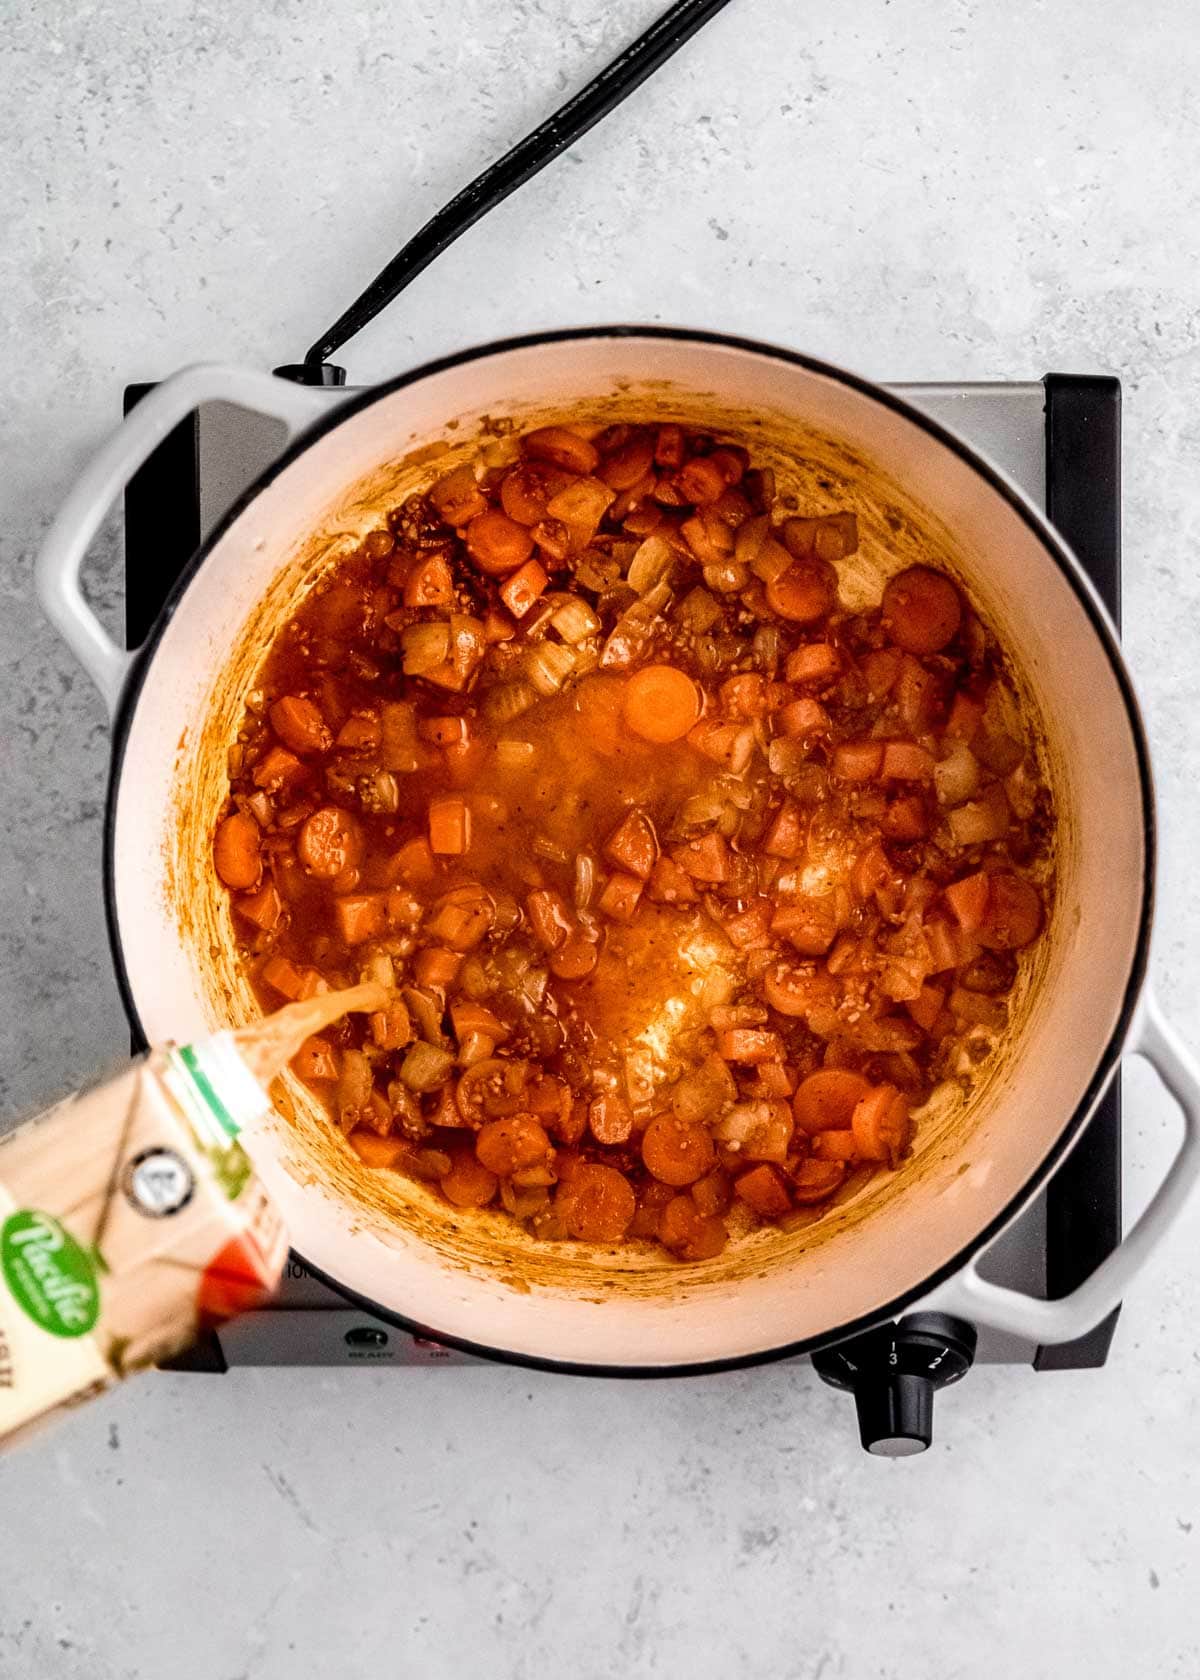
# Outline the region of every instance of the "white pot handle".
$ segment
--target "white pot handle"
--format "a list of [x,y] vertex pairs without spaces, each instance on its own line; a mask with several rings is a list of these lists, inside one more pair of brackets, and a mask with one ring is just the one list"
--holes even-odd
[[184,417],[205,402],[222,400],[278,418],[294,436],[328,409],[328,396],[258,370],[215,364],[200,364],[182,369],[146,394],[89,463],[63,504],[44,541],[36,565],[36,588],[48,617],[97,686],[112,718],[133,656],[110,638],[81,593],[79,574],[88,549],[111,504],[145,460]]
[[1091,1330],[1121,1302],[1128,1287],[1179,1214],[1200,1174],[1200,1067],[1163,1015],[1149,990],[1143,995],[1137,1026],[1127,1049],[1148,1061],[1181,1110],[1184,1124],[1183,1140],[1154,1196],[1128,1235],[1079,1288],[1061,1299],[1046,1302],[983,1280],[977,1272],[975,1259],[922,1303],[920,1308],[941,1311],[1045,1345],[1071,1341]]

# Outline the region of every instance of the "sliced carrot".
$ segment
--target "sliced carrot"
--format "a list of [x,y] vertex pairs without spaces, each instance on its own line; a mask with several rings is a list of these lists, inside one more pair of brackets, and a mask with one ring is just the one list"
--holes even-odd
[[299,754],[320,754],[328,751],[332,743],[332,734],[320,710],[312,700],[302,696],[287,695],[277,700],[269,709],[268,715],[272,728],[286,746]]
[[552,953],[549,960],[550,971],[559,979],[572,981],[584,978],[596,967],[599,955],[597,943],[580,931],[575,931],[566,940],[563,945]]
[[634,1191],[623,1174],[614,1168],[598,1164],[580,1162],[567,1178],[563,1175],[560,1156],[560,1184],[554,1203],[569,1236],[588,1242],[616,1242],[624,1236],[633,1220],[637,1206]]
[[334,905],[336,923],[340,937],[345,945],[354,945],[379,936],[383,932],[385,924],[385,895],[381,893],[356,895],[344,895],[337,898]]
[[645,883],[637,877],[623,872],[614,872],[607,881],[597,901],[597,908],[604,914],[617,921],[625,922],[631,919],[637,907]]
[[835,747],[831,763],[832,774],[838,779],[854,782],[870,781],[878,777],[883,762],[884,746],[878,739],[842,742]]
[[926,1032],[931,1032],[933,1026],[944,1006],[946,998],[945,989],[924,983],[917,997],[908,1001],[906,1005],[909,1013],[917,1024]]
[[706,505],[717,501],[726,488],[726,479],[720,465],[710,457],[695,457],[684,465],[677,475],[676,483],[685,500],[695,505]]
[[297,848],[299,860],[310,874],[322,879],[333,879],[361,863],[365,847],[362,826],[352,814],[335,806],[323,806],[310,815],[301,828]]
[[828,1130],[844,1129],[850,1126],[856,1106],[872,1089],[865,1077],[846,1069],[825,1068],[811,1074],[799,1084],[793,1100],[793,1111],[796,1123],[804,1133],[812,1135]]
[[700,1125],[680,1120],[671,1114],[662,1114],[651,1120],[642,1138],[642,1159],[648,1171],[658,1180],[676,1187],[690,1185],[707,1174],[715,1164],[715,1150],[709,1133]]
[[461,855],[469,849],[471,840],[471,819],[469,807],[460,796],[446,796],[431,800],[428,808],[429,843],[432,854],[445,856]]
[[278,924],[284,907],[273,881],[267,880],[255,892],[234,898],[232,902],[235,910],[250,922],[264,931],[271,932]]
[[727,679],[720,687],[720,701],[722,709],[727,716],[742,721],[752,720],[763,715],[766,709],[766,681],[760,673],[745,673]]
[[532,559],[527,561],[509,576],[498,591],[505,605],[515,618],[519,619],[525,616],[546,588],[549,581],[548,574],[538,560]]
[[470,463],[458,467],[435,482],[429,492],[429,499],[445,522],[460,530],[487,508],[487,503],[475,478]]
[[801,1205],[810,1205],[827,1199],[841,1186],[846,1176],[846,1163],[839,1161],[822,1160],[810,1157],[797,1165],[791,1176],[791,1193],[794,1201]]
[[837,932],[837,921],[832,896],[820,897],[805,897],[780,904],[772,917],[771,926],[772,935],[785,937],[802,955],[814,957],[824,955],[832,944]]
[[350,1146],[367,1167],[379,1170],[397,1170],[409,1155],[409,1146],[399,1138],[382,1136],[363,1126],[357,1126],[349,1138]]
[[688,1194],[691,1201],[701,1214],[707,1216],[725,1214],[731,1205],[733,1193],[731,1179],[724,1169],[718,1167],[693,1185]]
[[404,605],[411,609],[430,607],[447,606],[453,603],[453,580],[449,564],[441,554],[434,554],[418,562],[409,573],[404,585]]
[[766,604],[779,616],[796,623],[811,623],[826,615],[836,603],[838,584],[836,569],[826,561],[813,558],[796,560],[787,570],[772,578],[766,585]]
[[510,1030],[492,1010],[479,1003],[460,998],[450,1005],[451,1022],[456,1036],[460,1041],[471,1033],[481,1034],[499,1042],[509,1035]]
[[778,1219],[788,1212],[791,1206],[791,1199],[786,1183],[777,1168],[768,1163],[763,1163],[742,1174],[734,1181],[735,1194],[763,1219],[770,1220]]
[[818,1134],[813,1138],[811,1146],[812,1157],[818,1160],[852,1162],[858,1159],[859,1153],[857,1141],[852,1130],[840,1129],[826,1131]]
[[883,623],[893,641],[912,654],[930,654],[938,652],[953,639],[961,624],[962,608],[957,588],[943,574],[924,566],[913,566],[895,576],[885,588],[882,603]]
[[571,473],[591,475],[599,464],[599,453],[590,441],[574,431],[562,426],[547,426],[525,434],[520,441],[521,451],[537,460],[544,460]]
[[338,1070],[336,1054],[330,1042],[320,1036],[310,1036],[292,1059],[291,1066],[299,1077],[310,1082],[332,1082],[338,1078]]
[[642,668],[631,677],[624,691],[623,713],[626,724],[636,734],[654,743],[665,743],[682,739],[697,722],[701,709],[701,696],[696,684],[685,673],[670,665],[651,665]]
[[655,450],[655,439],[650,433],[637,433],[603,456],[598,469],[598,476],[611,488],[618,491],[629,490],[642,481],[653,466]]
[[501,576],[514,571],[528,559],[533,550],[533,539],[527,527],[498,510],[488,510],[477,515],[466,528],[465,539],[468,554],[477,567],[487,575]]
[[261,872],[261,831],[252,817],[243,812],[234,810],[219,823],[214,840],[214,862],[217,874],[225,885],[235,889],[253,888],[258,883]]
[[980,928],[988,914],[992,877],[981,872],[964,878],[947,886],[944,890],[944,895],[960,926],[966,933],[973,933]]
[[548,463],[526,461],[511,469],[500,483],[500,498],[504,513],[511,519],[524,526],[534,526],[545,517],[547,503],[569,480],[568,475]]
[[717,1213],[702,1213],[690,1196],[676,1196],[669,1201],[658,1216],[657,1234],[662,1245],[683,1261],[697,1262],[714,1258],[724,1250],[728,1240],[728,1229]]
[[680,467],[684,458],[684,440],[682,428],[675,423],[667,423],[658,428],[655,450],[655,462],[660,466],[668,468]]
[[485,1123],[476,1136],[475,1145],[477,1159],[490,1171],[505,1178],[518,1170],[546,1162],[553,1154],[550,1138],[541,1124],[530,1114],[518,1113]]
[[999,872],[990,876],[990,894],[986,912],[978,932],[979,942],[988,950],[1007,950],[1020,948],[1032,942],[1040,931],[1043,919],[1043,907],[1040,895],[1030,883],[1011,873]]
[[805,1018],[815,1009],[831,1007],[837,995],[837,982],[832,976],[814,973],[785,963],[779,963],[767,969],[763,976],[763,990],[766,1001],[776,1012],[790,1018]]
[[894,1167],[907,1145],[911,1131],[908,1101],[894,1085],[884,1084],[873,1089],[856,1104],[852,1119],[852,1132],[860,1156],[865,1160],[890,1161]]
[[903,655],[898,648],[884,648],[869,652],[861,663],[870,698],[874,700],[884,699],[891,693],[899,675]]
[[622,869],[642,879],[649,879],[658,855],[658,845],[654,828],[648,816],[640,808],[634,807],[605,841],[604,854]]
[[597,1142],[606,1145],[621,1145],[629,1140],[633,1127],[633,1115],[628,1103],[615,1093],[605,1092],[593,1098],[588,1108],[588,1126]]
[[783,1049],[778,1033],[750,1028],[732,1028],[716,1033],[716,1052],[724,1061],[749,1065],[782,1061]]
[[464,1208],[485,1206],[494,1199],[498,1186],[498,1178],[477,1159],[471,1146],[462,1144],[450,1148],[451,1168],[440,1180],[441,1192],[453,1205]]
[[527,894],[526,907],[534,937],[548,951],[553,952],[563,945],[574,929],[575,923],[561,895],[552,889],[537,889]]

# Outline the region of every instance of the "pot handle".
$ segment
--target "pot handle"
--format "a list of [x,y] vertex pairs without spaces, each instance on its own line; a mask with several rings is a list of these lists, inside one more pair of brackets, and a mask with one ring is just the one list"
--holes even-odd
[[1047,1302],[981,1279],[974,1260],[922,1303],[922,1309],[938,1310],[1045,1345],[1075,1340],[1093,1328],[1121,1302],[1128,1287],[1179,1214],[1200,1174],[1200,1067],[1164,1016],[1150,991],[1146,991],[1127,1051],[1145,1058],[1181,1110],[1184,1126],[1182,1143],[1153,1197],[1128,1235],[1079,1288],[1063,1298]]
[[35,572],[37,591],[46,614],[98,688],[112,718],[133,656],[109,636],[84,597],[80,587],[80,571],[88,550],[112,502],[155,449],[186,416],[203,403],[222,400],[275,417],[287,425],[290,436],[304,429],[328,408],[328,397],[259,370],[216,364],[199,364],[180,370],[147,393],[92,459],[64,501],[40,549]]

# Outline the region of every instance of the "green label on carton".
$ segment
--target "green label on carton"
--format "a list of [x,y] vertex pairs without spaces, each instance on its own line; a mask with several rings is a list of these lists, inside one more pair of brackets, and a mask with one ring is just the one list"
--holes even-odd
[[55,1218],[41,1211],[24,1209],[10,1215],[0,1228],[0,1271],[15,1302],[40,1328],[57,1337],[74,1338],[87,1334],[98,1321],[100,1302],[95,1266],[85,1250]]

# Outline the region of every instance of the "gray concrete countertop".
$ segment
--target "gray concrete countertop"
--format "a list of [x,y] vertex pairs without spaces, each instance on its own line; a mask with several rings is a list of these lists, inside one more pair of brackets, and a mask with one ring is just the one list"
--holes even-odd
[[[858,1452],[845,1401],[793,1368],[655,1386],[558,1379],[499,1368],[145,1378],[1,1466],[0,1676],[17,1680],[293,1680],[299,1676],[738,1676],[740,1680],[1195,1675],[1200,1634],[1200,1271],[1195,1208],[1133,1292],[1106,1372],[1037,1377],[1011,1369],[980,1371],[940,1404],[940,1441],[922,1460],[880,1464]],[[1126,644],[1146,707],[1161,792],[1161,911],[1153,977],[1191,1042],[1200,1042],[1200,901],[1195,858],[1200,756],[1200,126],[1200,22],[1191,0],[1013,0],[845,0],[836,8],[738,0],[671,66],[580,146],[473,232],[345,355],[365,381],[468,342],[550,324],[636,318],[724,328],[800,347],[884,379],[1030,378],[1051,368],[1121,375],[1126,420]],[[117,415],[121,385],[206,357],[270,365],[297,357],[411,228],[658,13],[660,0],[273,1],[252,7],[137,0],[116,7],[43,0],[5,18],[0,449],[0,1112],[8,1117],[120,1052],[124,1029],[105,944],[99,878],[107,736],[98,699],[38,615],[29,578],[35,545],[74,474]],[[1133,1204],[1164,1157],[1175,1119],[1138,1068],[1127,1082]],[[105,612],[120,612],[120,551],[114,536],[91,569]]]

